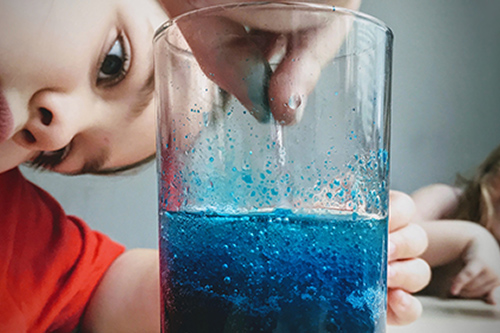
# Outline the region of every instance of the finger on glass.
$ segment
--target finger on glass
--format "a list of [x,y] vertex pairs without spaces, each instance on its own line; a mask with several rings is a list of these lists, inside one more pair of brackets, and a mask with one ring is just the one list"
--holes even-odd
[[389,252],[389,261],[401,259],[405,259],[417,257],[423,253],[427,247],[427,235],[422,227],[416,224],[412,223],[395,231],[390,234],[389,239],[391,249]]
[[418,259],[405,260],[401,260],[390,263],[388,271],[388,287],[401,289],[413,293],[421,290],[429,283],[431,276],[431,271],[429,265],[424,260],[416,258]]
[[396,231],[408,225],[414,221],[416,217],[416,209],[415,204],[412,198],[408,195],[402,192],[393,190],[390,193],[389,221],[389,232],[391,233]]
[[389,325],[405,325],[415,321],[421,316],[422,312],[422,305],[418,299],[406,292],[400,289],[391,289],[388,291],[387,314],[387,321]]

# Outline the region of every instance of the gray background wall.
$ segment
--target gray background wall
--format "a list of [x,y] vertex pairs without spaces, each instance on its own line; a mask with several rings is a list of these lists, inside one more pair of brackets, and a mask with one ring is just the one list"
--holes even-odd
[[[437,182],[452,183],[457,172],[468,174],[495,147],[500,143],[500,63],[500,0],[365,0],[360,10],[384,20],[392,29],[395,35],[393,71],[393,122],[391,158],[392,188],[410,192],[426,184]],[[41,174],[26,170],[25,174],[56,197],[69,213],[82,217],[93,227],[104,232],[130,247],[157,247],[156,192],[155,165],[151,165],[135,175],[114,177],[95,177],[91,176],[67,177],[45,173]]]

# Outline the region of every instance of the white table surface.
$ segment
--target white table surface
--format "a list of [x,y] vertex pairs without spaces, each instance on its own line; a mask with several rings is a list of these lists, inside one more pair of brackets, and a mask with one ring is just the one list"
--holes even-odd
[[423,305],[423,312],[422,317],[410,325],[402,326],[389,326],[386,333],[487,333],[500,333],[500,307],[488,305],[480,301],[474,300],[440,299],[435,297],[423,296],[418,296]]

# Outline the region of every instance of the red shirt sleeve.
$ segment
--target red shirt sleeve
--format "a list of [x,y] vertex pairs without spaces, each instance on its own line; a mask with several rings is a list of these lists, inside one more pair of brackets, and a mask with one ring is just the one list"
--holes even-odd
[[80,219],[66,215],[61,207],[48,193],[26,180],[17,168],[0,175],[0,332],[69,332],[77,326],[92,293],[109,266],[124,251],[123,247],[102,234],[92,230]]

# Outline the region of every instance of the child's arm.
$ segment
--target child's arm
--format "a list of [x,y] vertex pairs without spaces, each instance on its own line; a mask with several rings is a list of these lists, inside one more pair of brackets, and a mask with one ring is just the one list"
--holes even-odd
[[461,191],[460,189],[444,184],[433,184],[417,190],[411,195],[415,203],[420,218],[425,221],[434,220],[439,220],[445,218],[456,209]]
[[143,333],[154,332],[160,332],[160,314],[159,261],[158,250],[136,249],[125,252],[111,266],[97,288],[87,308],[82,324],[82,331],[87,332],[139,332]]
[[428,236],[429,244],[427,249],[422,256],[433,268],[450,263],[456,260],[463,260],[464,266],[453,280],[450,290],[451,295],[469,298],[483,298],[486,302],[494,304],[493,293],[496,287],[500,286],[500,250],[494,237],[483,227],[475,223],[464,221],[445,220],[441,221],[430,221],[421,223]]
[[472,222],[452,220],[442,220],[438,221],[430,221],[422,222],[421,225],[427,233],[429,242],[427,249],[421,257],[428,262],[431,267],[435,267],[445,265],[461,258],[471,243],[485,237],[484,235],[489,233],[482,227]]
[[486,303],[495,304],[500,300],[494,298],[495,289],[500,285],[500,250],[496,241],[492,234],[482,227],[474,236],[462,256],[465,266],[457,275],[453,280],[450,290],[452,295],[468,298],[482,298]]
[[456,188],[442,184],[433,184],[418,190],[412,194],[422,226],[428,234],[429,245],[422,257],[433,267],[441,266],[460,259],[465,265],[453,280],[450,290],[451,295],[469,298],[482,298],[487,302],[492,304],[498,302],[493,295],[495,289],[500,283],[500,250],[494,237],[483,227],[473,222],[452,220],[443,220],[456,209],[461,191]]

